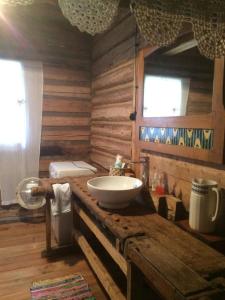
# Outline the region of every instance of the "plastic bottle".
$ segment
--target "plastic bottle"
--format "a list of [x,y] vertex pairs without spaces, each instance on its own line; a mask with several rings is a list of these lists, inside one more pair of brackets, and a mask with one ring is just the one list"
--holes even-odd
[[156,193],[159,195],[164,195],[165,193],[165,182],[164,175],[162,174],[160,174],[158,178],[158,182],[156,188]]
[[123,157],[122,156],[118,154],[116,157],[116,161],[114,167],[117,168],[122,168],[122,163],[123,165],[122,159]]

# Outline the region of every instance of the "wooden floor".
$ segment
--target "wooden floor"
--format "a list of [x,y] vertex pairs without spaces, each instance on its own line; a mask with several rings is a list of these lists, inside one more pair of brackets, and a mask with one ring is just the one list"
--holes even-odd
[[62,258],[58,258],[50,262],[45,258],[41,258],[41,253],[45,248],[45,228],[43,223],[38,224],[24,223],[12,223],[8,224],[0,224],[0,300],[14,300],[30,299],[29,289],[33,281],[60,277],[68,274],[81,273],[85,278],[89,284],[97,300],[103,300],[107,299],[86,261],[81,253],[69,255]]

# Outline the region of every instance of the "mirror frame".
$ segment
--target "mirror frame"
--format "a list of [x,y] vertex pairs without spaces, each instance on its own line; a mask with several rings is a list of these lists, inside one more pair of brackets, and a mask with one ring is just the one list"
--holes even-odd
[[[135,81],[136,91],[135,100],[136,120],[133,125],[132,150],[132,158],[135,160],[139,158],[141,151],[146,150],[197,160],[218,163],[223,163],[224,157],[224,137],[225,131],[223,95],[224,71],[224,57],[215,59],[214,62],[213,90],[212,97],[212,112],[205,115],[182,116],[176,117],[143,117],[142,107],[143,109],[144,84],[144,59],[158,49],[158,47],[153,47],[147,46],[139,51],[135,59]],[[141,126],[152,127],[156,127],[165,128],[169,127],[199,129],[213,129],[213,146],[211,150],[175,145],[163,144],[143,141],[139,138]]]

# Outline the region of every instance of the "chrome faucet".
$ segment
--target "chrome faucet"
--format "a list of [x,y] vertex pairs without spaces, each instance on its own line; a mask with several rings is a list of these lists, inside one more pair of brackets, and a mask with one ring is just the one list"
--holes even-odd
[[147,190],[148,192],[149,188],[149,157],[143,157],[138,161],[131,161],[130,164],[143,164],[143,169],[141,173],[141,179],[143,183],[143,189]]
[[149,189],[149,177],[150,173],[149,168],[149,157],[143,157],[138,161],[132,161],[131,164],[140,164],[144,166],[140,172],[140,177],[143,183],[143,187],[141,191],[137,201],[143,205],[147,208],[151,210],[151,212],[156,212],[156,211]]

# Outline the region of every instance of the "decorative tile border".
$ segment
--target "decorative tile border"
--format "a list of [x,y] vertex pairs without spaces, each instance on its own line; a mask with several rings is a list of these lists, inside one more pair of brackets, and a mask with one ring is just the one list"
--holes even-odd
[[213,129],[205,129],[183,128],[174,128],[144,127],[140,127],[139,140],[147,142],[151,142],[163,144],[166,144],[196,148],[208,150],[211,150],[213,146],[213,133],[214,133]]

